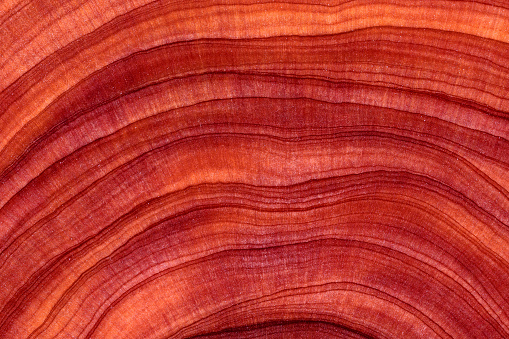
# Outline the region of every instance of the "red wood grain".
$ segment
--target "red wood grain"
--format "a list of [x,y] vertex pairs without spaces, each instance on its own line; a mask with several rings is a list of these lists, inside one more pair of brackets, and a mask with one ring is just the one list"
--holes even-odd
[[509,338],[509,4],[503,1],[376,1],[370,0],[319,2],[194,1],[190,2],[131,0],[73,0],[63,3],[46,0],[8,0],[0,4],[0,338]]

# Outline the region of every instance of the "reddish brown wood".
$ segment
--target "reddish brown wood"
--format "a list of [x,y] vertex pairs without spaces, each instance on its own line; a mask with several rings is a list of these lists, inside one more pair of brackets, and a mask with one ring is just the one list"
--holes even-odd
[[7,0],[0,4],[0,338],[422,338],[509,338],[509,3],[501,1],[352,1],[314,2],[200,1],[196,2],[72,0],[61,4],[49,0]]

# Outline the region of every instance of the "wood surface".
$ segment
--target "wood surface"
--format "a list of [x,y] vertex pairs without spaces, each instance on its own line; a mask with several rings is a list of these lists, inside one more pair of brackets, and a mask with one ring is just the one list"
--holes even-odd
[[82,0],[5,0],[0,2],[0,338],[509,338],[509,1],[355,0],[263,2],[251,0],[218,1]]

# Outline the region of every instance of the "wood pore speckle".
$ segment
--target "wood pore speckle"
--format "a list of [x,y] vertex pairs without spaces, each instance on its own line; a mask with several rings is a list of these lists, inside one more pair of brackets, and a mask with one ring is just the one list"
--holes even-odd
[[113,0],[7,0],[0,2],[0,338],[509,338],[509,5],[508,1],[396,0],[359,0],[262,2],[250,0],[185,1]]

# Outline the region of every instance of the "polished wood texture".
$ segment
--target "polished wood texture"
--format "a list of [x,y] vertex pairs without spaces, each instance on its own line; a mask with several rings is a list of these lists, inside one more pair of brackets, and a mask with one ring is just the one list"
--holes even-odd
[[0,338],[509,338],[509,3],[505,1],[385,0],[260,2],[248,0],[222,1],[71,0],[8,0],[0,2]]

